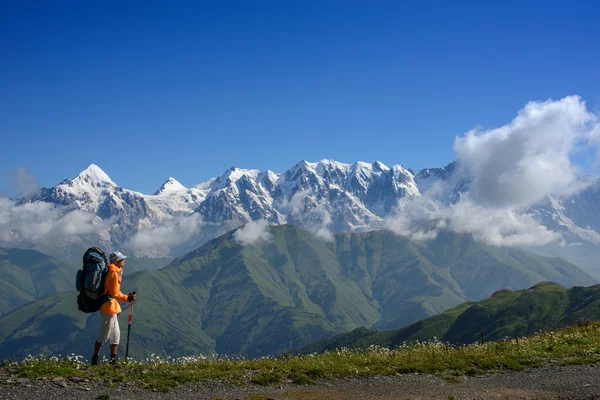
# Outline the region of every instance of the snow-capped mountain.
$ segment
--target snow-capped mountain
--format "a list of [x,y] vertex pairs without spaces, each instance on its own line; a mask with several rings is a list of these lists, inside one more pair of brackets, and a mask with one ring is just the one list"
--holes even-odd
[[[565,235],[574,243],[578,240],[600,245],[600,178],[589,176],[581,178],[584,189],[570,196],[562,198],[550,195],[538,204],[530,207],[526,212],[531,214],[544,226],[553,231],[560,232]],[[456,201],[461,193],[467,193],[470,188],[470,181],[465,171],[460,171],[457,163],[453,162],[446,167],[420,170],[415,176],[415,180],[422,194],[431,191],[437,192],[433,196],[451,202]],[[436,187],[437,182],[445,184]]]
[[[196,211],[201,214],[205,221],[215,223],[229,223],[235,225],[242,224],[251,220],[265,219],[277,223],[282,223],[286,220],[274,208],[270,187],[277,182],[277,175],[269,171],[262,173],[257,170],[246,170],[232,167],[223,174],[206,185],[209,190],[204,201],[198,207]],[[268,179],[271,175],[274,179],[274,183]]]
[[142,195],[151,208],[158,212],[157,217],[161,220],[188,215],[196,209],[201,202],[205,200],[206,196],[209,192],[209,188],[203,187],[197,187],[187,188],[170,176],[153,195]]
[[[192,216],[199,217],[193,221],[202,221],[202,227],[190,234],[190,229],[185,230],[186,242],[173,245],[159,246],[152,251],[133,249],[139,255],[175,255],[248,222],[263,219],[275,224],[292,223],[319,233],[356,231],[380,228],[402,198],[414,198],[434,192],[436,198],[447,203],[455,202],[461,192],[469,191],[469,181],[454,162],[442,168],[432,168],[414,172],[399,165],[388,167],[380,162],[347,164],[329,160],[315,162],[302,161],[283,173],[243,169],[232,167],[221,175],[189,188],[185,187],[174,178],[167,179],[154,194],[150,195],[121,188],[96,165],[91,165],[74,178],[66,180],[51,188],[41,190],[39,196],[20,200],[21,205],[25,202],[43,202],[56,204],[66,213],[75,209],[91,213],[104,221],[111,220],[109,246],[121,246],[138,233],[156,230],[156,235],[165,234],[160,229],[179,223]],[[566,199],[552,197],[530,209],[531,213],[548,228],[567,234],[573,242],[580,241],[587,245],[600,245],[600,180],[596,178],[585,190]]]
[[143,194],[121,188],[111,180],[109,176],[99,167],[93,164],[73,179],[68,179],[51,188],[42,189],[38,199],[32,199],[39,201],[53,203],[63,207],[64,211],[80,210],[94,214],[103,220],[114,220],[118,225],[118,229],[111,229],[110,236],[112,241],[123,241],[144,227],[152,226],[149,222],[157,219],[159,210],[150,207]]
[[[542,225],[551,231],[560,233],[564,240],[561,244],[552,243],[541,246],[522,246],[527,250],[543,255],[560,257],[579,266],[594,276],[600,277],[600,200],[600,177],[586,176],[580,179],[584,189],[570,196],[564,197],[549,195],[541,202],[523,211],[530,215]],[[415,180],[422,194],[426,194],[443,202],[452,203],[457,202],[461,194],[469,192],[471,183],[467,173],[461,170],[455,161],[447,166],[440,168],[425,169],[416,173]]]
[[167,196],[173,193],[185,191],[187,189],[183,185],[173,178],[169,177],[154,194],[156,196],[160,195]]
[[468,192],[470,187],[470,180],[465,172],[460,170],[457,162],[453,162],[444,167],[438,168],[428,168],[417,172],[414,179],[421,193],[428,193],[433,197],[444,203],[453,203],[458,201],[460,193]]

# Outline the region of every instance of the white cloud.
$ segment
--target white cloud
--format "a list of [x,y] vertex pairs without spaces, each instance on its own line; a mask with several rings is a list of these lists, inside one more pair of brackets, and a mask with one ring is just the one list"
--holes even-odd
[[491,208],[475,204],[469,198],[464,198],[456,204],[444,209],[446,223],[448,228],[459,233],[472,233],[476,239],[498,246],[541,246],[561,239],[560,234],[549,230],[538,222],[530,215],[513,208]]
[[65,214],[63,209],[53,204],[44,202],[35,202],[18,205],[12,200],[5,198],[0,198],[0,241],[12,244],[19,242],[43,243],[57,245],[62,245],[72,242],[78,235],[101,234],[107,234],[109,228],[112,221],[104,221],[93,214],[78,210],[71,211]]
[[196,213],[185,217],[173,223],[169,223],[156,227],[138,231],[125,245],[136,252],[146,254],[159,252],[167,247],[183,244],[199,233],[200,229],[205,224],[200,214]]
[[414,239],[429,239],[435,237],[441,228],[463,233],[472,233],[476,239],[495,245],[518,246],[542,245],[559,241],[561,236],[543,226],[525,211],[527,207],[536,204],[551,194],[559,196],[569,195],[585,187],[578,178],[580,171],[570,159],[580,146],[589,150],[597,143],[600,127],[597,117],[586,109],[585,103],[578,96],[569,96],[558,101],[530,102],[518,114],[512,122],[502,127],[483,131],[473,129],[455,140],[454,150],[461,169],[460,173],[466,173],[470,181],[470,192],[462,195],[455,204],[443,205],[437,200],[439,193],[446,193],[455,182],[440,184],[420,198],[400,201],[393,216],[386,220],[386,227],[399,235],[408,236]]
[[316,201],[310,197],[312,193],[310,189],[304,189],[294,194],[289,201],[284,201],[280,207],[284,212],[289,213],[295,220],[301,220],[306,229],[325,241],[332,241],[334,237],[329,228],[332,222],[331,214],[327,208],[326,200]]
[[435,200],[424,197],[413,200],[404,200],[400,202],[393,215],[385,221],[385,227],[398,235],[407,236],[414,240],[425,240],[434,239],[441,229],[447,229],[459,233],[468,233],[473,234],[474,238],[483,242],[498,246],[541,246],[561,239],[560,234],[549,230],[534,219],[531,215],[514,208],[497,208],[482,206],[475,203],[466,195],[455,204],[443,205]]
[[240,243],[245,246],[261,242],[266,242],[272,239],[272,236],[269,230],[269,224],[267,220],[262,219],[257,221],[251,221],[246,224],[238,230],[234,232],[234,238]]
[[310,189],[305,189],[295,193],[290,200],[284,199],[280,207],[284,212],[289,213],[293,215],[300,215],[304,208],[304,202],[305,198],[309,196],[311,193]]
[[318,237],[327,242],[330,242],[334,240],[333,233],[328,229],[332,221],[331,214],[327,209],[324,203],[319,203],[315,209],[315,213],[317,213],[320,217],[320,223],[311,228],[311,231]]
[[488,206],[519,207],[531,205],[541,200],[549,194],[567,195],[579,189],[577,182],[578,169],[572,162],[570,158],[578,143],[590,143],[599,128],[597,116],[587,111],[585,103],[576,96],[570,96],[558,101],[529,102],[512,122],[502,127],[485,131],[473,130],[466,133],[464,137],[456,139],[454,148],[458,162],[471,173],[472,180],[471,195],[475,203]]
[[404,198],[400,200],[392,216],[384,221],[384,226],[388,229],[400,236],[407,236],[414,240],[424,240],[436,238],[439,229],[445,224],[440,208],[440,204],[434,200],[424,196],[413,198]]

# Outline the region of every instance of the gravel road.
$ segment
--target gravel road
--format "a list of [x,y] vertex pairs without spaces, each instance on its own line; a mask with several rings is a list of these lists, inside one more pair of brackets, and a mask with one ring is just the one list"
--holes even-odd
[[393,399],[508,399],[600,399],[600,365],[561,367],[557,366],[529,369],[523,371],[499,373],[467,378],[458,383],[450,383],[437,376],[413,374],[346,379],[321,382],[315,385],[296,385],[288,383],[267,387],[252,384],[239,386],[216,382],[187,384],[168,392],[156,392],[138,387],[134,384],[124,384],[114,387],[107,387],[102,381],[74,380],[29,380],[9,376],[5,370],[0,370],[0,400],[15,400],[30,399],[34,400],[75,399],[112,399],[171,399],[175,400],[202,399],[276,399],[280,400],[327,399],[376,399],[380,400]]

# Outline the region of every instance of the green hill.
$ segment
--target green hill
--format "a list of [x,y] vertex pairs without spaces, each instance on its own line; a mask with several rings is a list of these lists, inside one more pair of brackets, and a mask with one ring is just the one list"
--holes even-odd
[[[448,233],[431,242],[416,244],[386,231],[335,235],[334,242],[326,243],[306,231],[291,225],[271,227],[272,241],[244,247],[235,240],[234,232],[230,232],[173,261],[166,267],[157,271],[140,271],[124,278],[123,291],[137,291],[140,300],[136,304],[132,334],[132,352],[140,357],[152,353],[175,356],[196,353],[245,354],[251,357],[287,351],[329,336],[361,327],[396,328],[443,311],[470,299],[478,300],[504,287],[519,289],[544,280],[552,280],[567,286],[588,284],[592,279],[574,266],[561,260],[544,258],[519,250],[497,248],[481,244],[467,236]],[[97,315],[89,316],[77,311],[74,292],[58,294],[24,307],[0,319],[0,356],[17,356],[47,352],[88,354],[97,333]],[[60,333],[45,328],[61,324]]]
[[70,265],[66,265],[51,257],[34,250],[0,249],[0,316],[10,312],[30,302],[41,299],[58,291],[73,290],[75,283],[75,269]]
[[539,332],[560,328],[574,323],[580,318],[600,319],[600,285],[588,287],[575,287],[568,289],[551,282],[542,282],[528,289],[519,291],[503,290],[498,291],[488,298],[479,302],[467,302],[434,316],[422,320],[398,330],[378,332],[362,328],[319,341],[297,351],[301,353],[321,352],[338,348],[366,348],[372,345],[391,347],[416,340],[429,340],[435,338],[447,342],[458,344],[467,344],[481,340],[481,329],[484,329],[485,340],[498,340],[507,337],[511,338],[529,335]]
[[461,235],[450,232],[439,234],[435,240],[415,243],[385,231],[376,231],[368,233],[336,235],[335,243],[330,245],[347,276],[358,283],[366,296],[373,296],[383,308],[381,318],[374,327],[378,329],[394,329],[445,310],[466,300],[480,300],[501,289],[522,289],[545,280],[555,282],[568,287],[575,285],[588,285],[597,282],[575,266],[557,258],[545,258],[519,249],[490,246],[476,241],[469,235]]

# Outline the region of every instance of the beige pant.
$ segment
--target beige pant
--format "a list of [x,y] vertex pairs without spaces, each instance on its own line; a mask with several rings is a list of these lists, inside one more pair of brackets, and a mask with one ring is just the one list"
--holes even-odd
[[100,313],[100,329],[98,342],[103,345],[106,341],[110,339],[110,345],[118,345],[120,340],[120,330],[118,321],[117,314],[111,315],[107,315],[101,312]]

